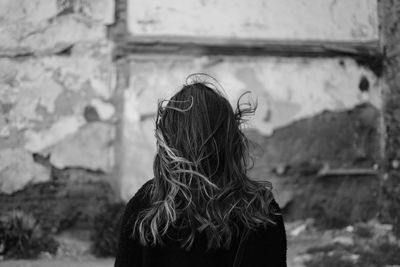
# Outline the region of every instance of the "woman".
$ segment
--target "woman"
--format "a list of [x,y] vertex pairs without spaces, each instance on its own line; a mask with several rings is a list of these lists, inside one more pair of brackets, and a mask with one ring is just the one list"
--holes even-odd
[[155,156],[153,168],[155,178],[146,183],[127,204],[122,221],[118,252],[115,263],[116,267],[134,266],[141,267],[169,266],[178,267],[188,266],[192,267],[203,266],[207,267],[244,266],[254,267],[261,266],[286,266],[286,237],[282,217],[278,206],[274,200],[270,189],[260,183],[249,179],[247,172],[250,158],[248,154],[248,141],[240,129],[245,116],[253,113],[255,109],[251,105],[238,103],[235,112],[225,97],[217,90],[210,87],[208,83],[196,82],[185,86],[168,101],[162,101],[159,105],[156,123],[157,155]]

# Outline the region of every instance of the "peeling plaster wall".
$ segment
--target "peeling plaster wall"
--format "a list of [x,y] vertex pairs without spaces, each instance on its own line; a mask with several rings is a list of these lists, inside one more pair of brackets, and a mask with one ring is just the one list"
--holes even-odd
[[113,100],[116,70],[112,60],[113,43],[107,37],[107,28],[114,23],[115,0],[5,0],[0,2],[0,157],[0,193],[10,194],[23,189],[26,185],[50,180],[50,168],[42,166],[33,160],[33,154],[39,154],[48,159],[52,166],[60,169],[74,167],[110,173],[114,166],[113,145],[116,118]]
[[[324,183],[314,184],[305,178],[315,178],[316,170],[322,166],[379,168],[380,152],[379,146],[381,110],[396,103],[381,100],[381,92],[388,89],[371,70],[357,64],[351,57],[319,58],[244,56],[221,57],[217,56],[139,55],[119,55],[129,62],[128,70],[119,70],[122,77],[128,71],[129,85],[116,89],[116,69],[112,57],[114,46],[108,35],[117,42],[146,37],[174,38],[176,42],[196,37],[191,45],[196,46],[196,41],[210,39],[228,45],[231,40],[246,39],[251,50],[251,41],[286,41],[378,42],[377,0],[315,0],[311,1],[281,0],[228,1],[190,0],[185,1],[127,0],[127,11],[123,0],[5,0],[0,3],[0,197],[11,208],[24,206],[27,202],[24,196],[50,190],[48,198],[61,205],[60,215],[72,210],[78,215],[89,191],[90,197],[89,205],[96,205],[97,198],[107,202],[109,188],[98,181],[108,179],[115,166],[114,145],[121,141],[120,188],[123,199],[128,200],[144,182],[152,177],[152,162],[155,151],[154,116],[158,99],[169,97],[185,83],[185,77],[192,72],[207,72],[219,80],[232,105],[245,90],[253,91],[251,98],[258,99],[259,109],[247,126],[247,134],[269,151],[259,156],[252,178],[272,180],[277,189],[279,202],[286,205],[295,197],[294,192],[306,184],[308,189],[299,193],[306,196],[324,187]],[[346,210],[347,217],[355,218],[372,204],[365,200],[376,193],[369,188],[377,186],[378,180],[353,180],[342,177],[332,182],[329,193],[333,200],[341,189],[350,188],[342,204],[351,203],[351,209]],[[312,215],[312,206],[292,206],[305,215]],[[60,202],[60,196],[78,196],[81,202],[68,201]],[[351,202],[351,190],[363,188],[355,198],[356,202]],[[300,186],[287,181],[294,177],[305,183]],[[35,206],[40,214],[47,212],[38,201]],[[118,22],[114,18],[116,2],[122,10],[117,12]],[[361,218],[370,218],[376,211],[375,205],[367,215]],[[76,170],[81,170],[84,174],[76,176]],[[393,131],[391,141],[397,142]],[[88,185],[94,178],[96,186]],[[39,165],[37,155],[44,160]],[[163,47],[162,41],[153,46]],[[113,24],[115,31],[108,31]]]
[[[240,94],[247,90],[253,91],[252,97],[258,99],[258,110],[247,126],[246,133],[257,145],[252,148],[256,161],[250,176],[255,179],[269,180],[273,183],[275,196],[289,219],[297,219],[313,216],[326,226],[342,227],[357,221],[373,219],[378,212],[381,163],[384,155],[382,143],[384,136],[382,113],[383,103],[381,95],[386,89],[385,81],[375,75],[380,75],[382,59],[375,46],[379,41],[379,30],[377,12],[378,0],[317,0],[309,1],[287,0],[224,1],[193,0],[183,1],[139,0],[127,0],[127,29],[131,41],[138,40],[142,47],[132,47],[132,51],[146,51],[148,55],[135,55],[130,58],[130,83],[125,95],[123,146],[131,149],[125,149],[122,165],[122,195],[124,199],[129,199],[145,181],[153,176],[152,163],[155,151],[154,128],[155,99],[168,98],[184,84],[186,75],[195,72],[209,73],[219,81],[233,105]],[[307,58],[311,53],[306,47],[323,51],[335,52],[318,57]],[[338,56],[338,51],[360,53],[357,62],[351,58]],[[283,52],[284,58],[271,56],[275,51]],[[193,53],[193,56],[168,56],[170,52],[182,55]],[[256,43],[260,47],[266,46],[265,50],[252,49]],[[288,51],[297,52],[305,57],[296,57]],[[282,49],[271,47],[275,44],[284,44]],[[364,52],[370,50],[374,63]],[[215,56],[218,52],[232,57]],[[241,48],[233,51],[231,43]],[[352,44],[359,48],[346,50]],[[297,50],[289,50],[290,45],[295,45]],[[360,66],[358,62],[366,63],[369,67]],[[201,58],[202,53],[214,55]],[[263,50],[269,56],[261,56]],[[196,47],[201,42],[205,47]],[[184,44],[180,52],[180,41]]]
[[[275,196],[280,205],[284,208],[288,219],[302,219],[313,217],[318,222],[330,227],[343,227],[355,222],[368,220],[375,217],[378,212],[379,185],[380,181],[377,171],[381,168],[382,157],[379,152],[381,148],[381,110],[368,103],[363,103],[349,109],[343,110],[324,111],[313,116],[296,121],[287,126],[276,129],[271,136],[264,136],[254,130],[248,131],[248,136],[258,144],[253,150],[255,164],[250,173],[255,179],[262,180],[266,179],[273,183]],[[353,170],[366,170],[354,175]]]
[[12,56],[26,54],[33,54],[37,55],[48,54],[54,54],[79,43],[86,42],[97,42],[101,40],[105,40],[106,30],[106,25],[111,25],[114,21],[114,8],[115,2],[112,0],[100,0],[96,1],[86,0],[7,0],[0,2],[0,16],[1,20],[0,33],[0,54]]
[[[125,95],[124,134],[123,142],[125,147],[134,148],[125,150],[125,158],[123,163],[122,194],[125,199],[132,195],[144,181],[152,177],[152,162],[155,151],[154,124],[154,117],[158,99],[168,98],[174,93],[178,91],[185,82],[185,77],[191,73],[208,73],[217,79],[233,105],[241,94],[249,89],[252,93],[249,99],[258,100],[258,108],[254,117],[249,120],[247,127],[254,130],[261,136],[268,136],[278,129],[288,126],[301,119],[313,117],[323,112],[331,111],[335,112],[349,110],[362,103],[370,103],[376,110],[380,110],[381,106],[380,94],[382,85],[377,77],[369,70],[362,67],[349,58],[319,59],[268,57],[199,57],[137,56],[132,58],[130,70],[130,85]],[[320,143],[321,152],[326,144]],[[266,164],[257,162],[261,165]]]
[[166,36],[170,35],[190,37],[242,38],[259,39],[321,40],[342,41],[363,41],[376,40],[378,36],[377,15],[377,0],[314,0],[310,1],[288,0],[254,0],[250,1],[234,0],[213,1],[207,0],[171,0],[167,2],[162,0],[128,0],[128,29],[133,35],[156,36]]

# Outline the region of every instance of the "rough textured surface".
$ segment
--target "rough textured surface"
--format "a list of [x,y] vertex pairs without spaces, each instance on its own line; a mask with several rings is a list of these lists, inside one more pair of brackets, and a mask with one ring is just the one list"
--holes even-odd
[[34,22],[38,22],[49,19],[57,15],[59,10],[57,0],[3,0],[0,4],[0,16],[2,20],[15,22],[17,21]]
[[17,24],[9,25],[1,30],[2,34],[1,39],[0,53],[7,56],[34,54],[38,55],[59,53],[66,49],[67,49],[79,41],[95,41],[105,37],[106,31],[102,27],[76,15],[67,15],[44,26],[40,24],[35,26],[27,25],[23,25],[22,27]]
[[19,191],[8,195],[0,194],[0,213],[4,213],[12,210],[21,210],[34,216],[46,231],[57,232],[71,227],[86,228],[90,228],[93,224],[93,219],[100,210],[102,206],[111,201],[114,196],[109,184],[106,180],[112,178],[98,172],[91,172],[83,170],[72,169],[60,170],[52,167],[51,172],[51,180],[45,183],[31,184]]
[[270,137],[264,137],[254,130],[247,134],[258,145],[253,147],[253,152],[255,159],[255,165],[250,174],[257,180],[270,180],[275,187],[274,191],[278,201],[285,210],[290,219],[315,217],[319,223],[329,226],[344,226],[353,222],[367,220],[375,217],[378,210],[379,178],[375,175],[337,175],[318,177],[321,170],[334,169],[348,170],[356,168],[363,168],[372,170],[378,168],[381,158],[380,154],[375,152],[380,150],[380,138],[379,127],[381,114],[379,110],[369,104],[363,104],[351,110],[339,112],[327,112],[295,122],[289,126],[276,130]]
[[[270,135],[275,130],[291,124],[299,119],[312,117],[326,110],[334,111],[350,109],[363,102],[369,102],[380,110],[380,82],[372,72],[357,65],[354,61],[345,58],[331,59],[321,59],[260,57],[256,58],[236,57],[173,57],[137,57],[132,60],[131,67],[130,86],[125,95],[124,130],[124,146],[134,148],[124,151],[123,182],[123,198],[128,199],[144,181],[152,177],[152,162],[155,151],[154,126],[154,115],[156,110],[157,100],[169,97],[181,87],[185,82],[184,78],[190,73],[198,72],[211,74],[219,81],[232,104],[236,105],[237,98],[244,92],[248,90],[252,92],[251,98],[258,99],[258,108],[254,117],[250,119],[247,126],[256,129],[262,135]],[[332,136],[331,131],[320,132],[317,125],[304,125],[304,130],[309,126],[309,132],[300,133],[300,137],[312,133]],[[323,143],[317,144],[313,156],[324,153],[324,146],[334,147],[334,142],[326,138]],[[307,153],[310,149],[301,145],[293,153]],[[357,144],[351,144],[351,148],[357,150]],[[246,97],[242,100],[247,101]]]
[[114,14],[115,0],[99,0],[95,1],[87,0],[3,0],[0,4],[0,17],[5,21],[23,23],[36,23],[48,20],[67,13],[74,13],[81,14],[88,18],[105,25],[113,24],[114,20]]
[[107,28],[114,23],[115,0],[1,0],[0,5],[0,202],[0,214],[13,210],[22,210],[33,215],[46,230],[56,232],[72,227],[91,228],[94,218],[103,205],[116,198],[110,185],[116,178],[111,176],[113,169],[114,135],[116,119],[114,109],[115,68],[112,59],[113,43],[108,39]]
[[[384,74],[388,87],[370,71],[349,58],[330,58],[198,57],[138,56],[131,58],[131,66],[121,72],[130,72],[130,83],[123,96],[115,96],[115,68],[112,59],[113,44],[107,37],[136,35],[155,36],[160,34],[219,39],[234,38],[341,41],[376,41],[378,37],[376,10],[377,1],[316,0],[309,2],[292,0],[276,1],[255,0],[251,3],[236,1],[210,1],[188,0],[183,4],[179,1],[95,0],[3,0],[0,4],[0,157],[0,200],[4,209],[19,208],[33,211],[49,225],[67,225],[77,218],[89,221],[85,214],[109,195],[109,187],[103,180],[118,179],[109,175],[113,169],[114,129],[120,118],[125,127],[116,137],[121,137],[122,197],[127,200],[144,181],[152,177],[152,162],[154,153],[153,120],[157,99],[168,97],[182,85],[188,73],[205,71],[220,80],[232,104],[243,91],[251,90],[260,105],[255,118],[249,122],[249,136],[262,145],[254,150],[259,156],[252,174],[257,179],[270,179],[279,193],[276,197],[293,217],[316,216],[331,218],[324,223],[342,224],[348,221],[338,221],[338,214],[346,214],[349,221],[371,218],[376,212],[375,189],[379,184],[374,176],[346,176],[317,178],[318,171],[325,167],[338,168],[379,168],[382,154],[379,137],[381,102],[381,90],[386,94],[384,105],[387,136],[386,173],[382,192],[382,218],[398,223],[399,194],[399,95],[398,20],[400,8],[396,1],[384,0],[380,2],[387,53],[387,60]],[[68,179],[59,179],[53,172],[51,181],[47,169],[64,168]],[[46,168],[31,159],[33,155],[46,156]],[[115,34],[106,32],[113,23],[120,25]],[[114,19],[115,3],[125,10]],[[54,214],[45,215],[52,206],[56,207]],[[125,111],[119,105],[124,100]]]
[[400,237],[400,163],[400,75],[400,2],[391,0],[382,0],[379,4],[380,21],[382,33],[382,45],[386,53],[383,77],[387,84],[384,91],[384,124],[386,132],[385,147],[385,174],[383,175],[382,200],[382,210],[381,214],[384,219],[394,224],[396,234]]
[[166,36],[171,35],[195,37],[271,39],[342,41],[362,41],[378,39],[378,31],[376,5],[376,0],[318,0],[308,1],[286,0],[255,0],[248,2],[237,0],[215,1],[187,0],[183,3],[178,0],[167,1],[159,0],[148,1],[134,0],[128,0],[128,28],[133,35],[156,36]]
[[[20,147],[36,153],[48,153],[49,148],[71,135],[75,134],[75,138],[81,138],[80,142],[85,142],[86,135],[78,133],[88,120],[84,111],[90,106],[102,117],[98,119],[112,123],[114,114],[112,105],[105,102],[112,97],[113,92],[114,68],[107,54],[99,54],[99,56],[74,56],[66,57],[54,56],[22,60],[0,59],[0,67],[2,74],[0,78],[0,91],[1,101],[0,128],[1,132],[0,149],[8,147]],[[106,161],[93,162],[90,166],[109,171],[113,165]],[[91,148],[97,151],[103,151],[105,141],[98,139],[92,139]],[[89,161],[84,153],[76,153],[75,163]],[[62,151],[57,150],[57,158],[63,157]],[[112,146],[108,146],[109,151],[113,151]],[[100,158],[89,157],[94,161]],[[80,167],[88,167],[88,164],[84,164]],[[65,151],[66,155],[71,153]],[[63,168],[69,166],[64,164]],[[109,155],[109,152],[103,155]]]
[[[221,85],[209,78],[208,80],[225,92],[232,105],[236,105],[237,100],[241,94],[247,91],[251,91],[250,100],[259,101],[258,110],[248,126],[258,129],[265,135],[271,134],[274,129],[287,125],[299,119],[311,116],[326,110],[341,110],[353,107],[358,104],[366,101],[373,103],[377,108],[381,105],[380,94],[381,86],[376,76],[369,70],[359,66],[352,60],[347,58],[327,59],[269,57],[178,57],[148,57],[133,58],[131,66],[130,88],[127,93],[130,100],[134,95],[138,99],[137,103],[126,103],[126,112],[128,117],[135,116],[136,111],[142,120],[154,114],[158,99],[163,99],[170,96],[184,84],[187,76],[192,73],[206,73],[216,78]],[[365,78],[368,82],[368,90],[360,91],[360,85]],[[247,96],[242,101],[248,101]],[[204,76],[199,80],[208,78]]]
[[25,147],[28,151],[35,152],[43,152],[50,147],[55,145],[63,140],[69,136],[78,132],[79,128],[85,124],[84,119],[80,117],[70,116],[61,117],[53,124],[47,129],[39,131],[33,131],[28,129],[25,133],[26,142]]
[[104,120],[111,120],[115,113],[115,109],[113,105],[107,102],[105,102],[99,99],[93,99],[91,102],[92,107],[95,109],[99,116],[99,119]]
[[115,16],[114,12],[115,8],[115,0],[99,0],[95,1],[89,0],[79,0],[77,1],[71,1],[74,5],[75,10],[79,11],[85,15],[97,21],[99,21],[106,25],[112,24],[115,20],[114,16]]
[[86,125],[77,133],[66,138],[53,147],[49,149],[50,157],[50,161],[56,168],[79,167],[94,170],[99,170],[111,173],[114,161],[112,146],[115,134],[113,125],[100,122],[94,122]]
[[10,158],[10,151],[18,151],[15,161],[5,160],[4,164],[11,167],[0,178],[1,187],[0,192],[12,193],[23,188],[27,183],[48,180],[50,176],[38,178],[38,172],[43,168],[32,160],[32,156],[36,153],[49,157],[52,164],[63,168],[74,167],[111,172],[113,168],[113,136],[115,117],[113,98],[115,83],[115,70],[112,60],[113,43],[107,39],[107,27],[114,23],[115,0],[90,1],[86,0],[5,0],[0,2],[0,158]]
[[79,1],[34,0],[30,1],[26,0],[6,0],[1,2],[0,7],[0,19],[2,22],[0,28],[0,55],[6,56],[27,55],[34,54],[38,55],[59,53],[80,42],[88,42],[99,41],[106,38],[106,25],[113,23],[114,19],[114,0],[92,1],[81,0]]
[[332,112],[326,111],[311,117],[297,121],[288,126],[275,130],[271,136],[256,140],[262,148],[263,158],[259,163],[271,170],[276,169],[283,164],[288,165],[285,167],[295,166],[310,161],[314,164],[334,168],[351,168],[355,167],[372,168],[375,164],[379,164],[381,156],[377,151],[379,151],[380,139],[379,127],[380,119],[380,111],[370,104],[361,104],[349,110]]
[[22,149],[6,149],[1,151],[0,158],[0,192],[3,192],[7,194],[23,189],[27,185],[31,183],[45,182],[50,179],[50,173],[48,169],[35,163],[31,154],[27,152]]

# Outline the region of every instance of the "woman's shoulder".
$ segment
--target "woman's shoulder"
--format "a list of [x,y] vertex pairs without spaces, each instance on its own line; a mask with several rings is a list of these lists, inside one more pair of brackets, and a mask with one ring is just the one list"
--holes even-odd
[[272,214],[281,215],[281,210],[279,205],[276,201],[274,197],[272,195],[272,197],[271,201],[269,205],[269,209],[271,213]]
[[150,195],[151,189],[154,183],[154,178],[153,178],[149,180],[144,184],[143,184],[131,199],[127,202],[126,209],[129,210],[135,210],[144,208],[149,205],[150,199]]
[[280,242],[286,246],[286,233],[285,229],[284,222],[281,210],[277,202],[273,198],[269,205],[269,218],[267,224],[257,228],[252,235],[254,240],[259,240],[257,241],[262,243],[267,242],[267,243]]

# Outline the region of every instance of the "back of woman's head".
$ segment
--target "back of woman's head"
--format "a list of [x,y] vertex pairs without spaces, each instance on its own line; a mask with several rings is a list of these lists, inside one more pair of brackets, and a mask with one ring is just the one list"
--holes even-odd
[[208,242],[208,248],[229,247],[233,235],[238,233],[239,224],[250,229],[266,225],[270,220],[269,204],[272,196],[269,189],[248,178],[247,171],[251,164],[247,138],[240,129],[245,116],[254,113],[255,109],[249,102],[241,103],[239,98],[235,111],[220,91],[203,82],[195,82],[185,86],[169,100],[159,102],[156,124],[157,153],[154,162],[154,171],[155,179],[150,192],[152,205],[140,214],[136,220],[134,234],[138,235],[142,244],[147,245],[163,244],[163,238],[169,230],[180,231],[181,247],[190,248],[197,232],[205,232]]

